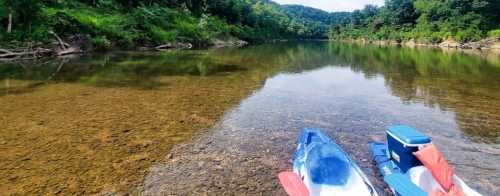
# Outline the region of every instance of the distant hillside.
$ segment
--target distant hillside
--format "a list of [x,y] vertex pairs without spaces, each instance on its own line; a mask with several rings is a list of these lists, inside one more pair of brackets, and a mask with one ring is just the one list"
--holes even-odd
[[[412,40],[417,43],[430,44],[437,44],[445,41],[454,45],[454,43],[475,42],[487,37],[500,38],[500,0],[495,0],[386,0],[384,6],[367,5],[362,9],[351,12],[339,12],[329,13],[318,9],[297,5],[283,5],[281,9],[288,16],[301,25],[309,37],[324,37],[325,32],[329,32],[329,38],[334,39],[391,40],[398,42]],[[302,29],[296,32],[302,33]]]
[[281,5],[283,12],[290,16],[292,18],[299,20],[305,21],[318,22],[324,25],[330,25],[330,17],[331,17],[330,13],[319,9],[304,6],[298,5]]
[[346,21],[343,14],[341,21],[331,21],[330,39],[354,39],[377,40],[390,40],[398,42],[412,40],[412,42],[427,44],[437,44],[445,41],[453,45],[457,45],[454,43],[475,42],[487,37],[500,38],[500,0],[386,0],[385,5],[381,7],[370,5],[365,6],[363,9],[352,11]]
[[298,29],[294,31],[298,31],[300,35],[305,35],[312,38],[328,38],[328,34],[331,21],[331,14],[325,11],[319,9],[298,5],[282,5],[281,9],[288,17],[292,19],[292,23],[296,23]]

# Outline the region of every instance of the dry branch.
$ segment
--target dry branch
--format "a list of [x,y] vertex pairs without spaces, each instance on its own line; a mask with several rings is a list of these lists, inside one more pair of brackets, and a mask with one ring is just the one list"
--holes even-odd
[[66,45],[70,45],[66,43],[55,33],[56,32],[50,31],[48,32],[53,35],[57,40],[59,44],[61,49],[64,50],[66,50]]
[[60,50],[57,50],[56,53],[58,56],[62,56],[71,54],[80,53],[81,51],[80,47],[76,46],[72,46],[69,44],[63,41],[55,32],[51,31],[48,32],[53,35],[55,37],[59,44],[60,48]]

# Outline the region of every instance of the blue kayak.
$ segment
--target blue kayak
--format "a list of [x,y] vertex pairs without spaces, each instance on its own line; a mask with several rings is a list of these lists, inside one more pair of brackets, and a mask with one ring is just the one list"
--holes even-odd
[[315,196],[332,195],[339,196],[343,195],[356,196],[374,196],[378,195],[372,185],[368,180],[366,176],[357,165],[347,154],[343,149],[319,129],[303,129],[298,141],[298,146],[295,155],[293,169],[296,174],[302,179],[303,183],[307,188],[310,195]]

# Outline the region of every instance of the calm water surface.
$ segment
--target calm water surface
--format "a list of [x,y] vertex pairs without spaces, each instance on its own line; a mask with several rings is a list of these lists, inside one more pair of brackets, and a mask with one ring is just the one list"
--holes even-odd
[[366,46],[321,42],[268,44],[243,48],[146,54],[142,53],[115,53],[31,64],[0,64],[0,114],[0,137],[1,189],[8,193],[125,193],[154,195],[193,194],[284,195],[275,178],[277,172],[290,168],[297,135],[302,127],[321,127],[350,153],[372,180],[381,194],[387,193],[369,156],[367,142],[375,140],[383,140],[385,127],[395,124],[409,124],[430,135],[460,176],[474,188],[489,196],[500,191],[500,65],[500,57],[492,55],[486,57],[438,50]]

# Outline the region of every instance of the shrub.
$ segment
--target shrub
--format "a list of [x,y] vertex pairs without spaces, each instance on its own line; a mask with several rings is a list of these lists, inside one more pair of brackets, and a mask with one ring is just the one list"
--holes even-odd
[[95,48],[97,50],[103,50],[108,49],[112,47],[112,43],[105,37],[107,36],[98,36],[91,39],[92,44]]
[[162,28],[155,26],[150,26],[149,29],[152,40],[150,40],[154,43],[161,44],[167,42],[175,41],[176,40],[178,36],[178,32],[174,30],[168,31],[162,29]]
[[500,37],[500,29],[494,29],[496,30],[492,30],[488,32],[488,36],[491,37],[495,38],[496,36],[496,38]]
[[462,42],[476,41],[480,40],[482,36],[480,35],[482,34],[479,30],[472,28],[467,28],[469,29],[461,30],[460,30],[456,33],[455,38],[457,41]]
[[229,36],[231,33],[232,29],[231,25],[228,24],[224,21],[218,18],[214,17],[207,17],[206,20],[206,27],[207,29],[213,37],[220,36]]
[[435,44],[437,44],[443,41],[443,38],[438,34],[440,33],[432,33],[427,39],[430,43]]

